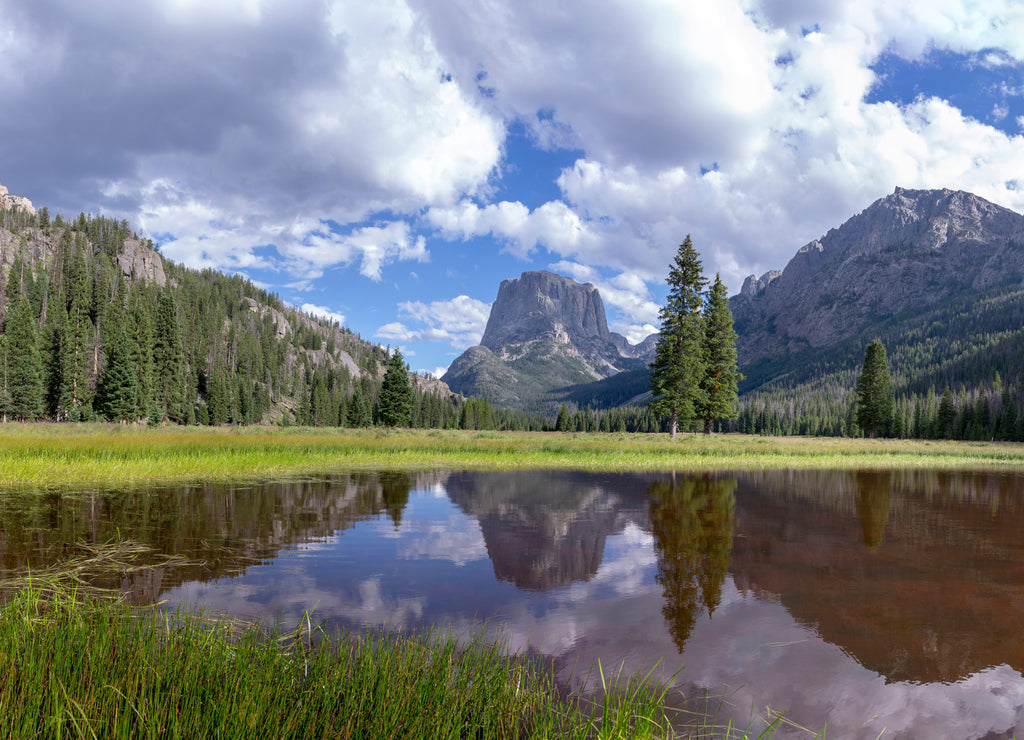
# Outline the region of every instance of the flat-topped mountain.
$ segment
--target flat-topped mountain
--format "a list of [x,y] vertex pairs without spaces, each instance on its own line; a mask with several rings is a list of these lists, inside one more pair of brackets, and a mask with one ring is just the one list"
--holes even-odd
[[893,194],[881,199],[840,226],[799,249],[783,271],[748,277],[739,295],[731,298],[741,364],[830,345],[900,316],[907,317],[941,307],[956,299],[1021,285],[1024,274],[1024,216],[961,190],[906,190],[898,187]]
[[504,407],[549,410],[559,402],[559,390],[604,379],[626,371],[643,369],[653,356],[654,341],[649,339],[638,345],[632,345],[622,336],[609,331],[603,304],[598,290],[591,284],[580,284],[569,278],[546,271],[528,271],[520,277],[502,281],[480,345],[471,348],[453,362],[442,380],[453,390],[469,396],[487,397],[492,402]]

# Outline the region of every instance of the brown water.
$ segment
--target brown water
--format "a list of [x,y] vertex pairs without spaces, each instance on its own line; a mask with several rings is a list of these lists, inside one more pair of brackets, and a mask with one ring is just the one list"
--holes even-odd
[[[295,624],[306,609],[330,626],[417,628],[437,624],[500,635],[512,648],[536,651],[553,661],[563,680],[575,684],[597,664],[647,670],[660,660],[657,676],[676,676],[675,705],[692,709],[697,696],[710,696],[721,722],[784,710],[788,720],[837,738],[991,738],[1024,734],[1024,475],[991,473],[773,471],[732,475],[616,475],[556,472],[490,473],[368,473],[267,485],[80,494],[4,495],[0,500],[0,578],[38,568],[75,552],[75,543],[130,538],[195,562],[186,567],[160,567],[106,576],[138,602],[198,603],[237,615]],[[775,737],[814,736],[789,726]]]

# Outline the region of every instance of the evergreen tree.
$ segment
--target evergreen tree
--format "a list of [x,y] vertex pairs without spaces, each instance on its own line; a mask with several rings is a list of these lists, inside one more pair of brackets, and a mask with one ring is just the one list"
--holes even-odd
[[717,419],[734,419],[738,417],[738,381],[742,379],[737,366],[736,337],[727,292],[717,273],[715,281],[709,292],[704,317],[704,329],[703,348],[704,375],[701,385],[703,396],[697,407],[698,415],[704,422],[704,434],[710,434],[713,421]]
[[171,290],[165,290],[158,302],[156,314],[153,355],[155,383],[155,398],[163,419],[179,422],[184,421],[185,405],[185,371],[184,354],[176,300]]
[[555,431],[561,432],[570,431],[570,427],[571,419],[568,408],[566,403],[563,402],[560,407],[556,420],[555,427]]
[[669,433],[674,440],[680,423],[688,425],[694,417],[697,409],[705,400],[705,393],[701,386],[704,370],[701,348],[703,337],[703,319],[701,312],[706,281],[702,272],[702,264],[688,234],[678,249],[667,279],[670,289],[666,305],[660,309],[661,330],[656,349],[655,359],[651,366],[651,389],[655,399],[649,405],[656,415],[669,418]]
[[941,398],[935,420],[935,433],[933,436],[940,438],[951,438],[953,433],[956,414],[956,409],[951,390],[947,387],[944,391]]
[[137,399],[138,386],[135,368],[132,361],[132,345],[129,338],[127,328],[122,325],[117,335],[112,349],[108,351],[107,366],[99,382],[97,393],[97,400],[100,412],[109,420],[124,423],[137,420],[139,415]]
[[147,417],[152,424],[159,419],[163,410],[156,405],[154,348],[150,315],[144,291],[140,288],[132,290],[130,311],[128,316],[133,365],[136,371],[137,385],[136,406],[140,417]]
[[18,294],[13,305],[9,304],[4,328],[7,339],[7,387],[10,400],[7,412],[16,419],[29,421],[37,419],[43,414],[44,398],[43,365],[41,357],[35,317],[31,314],[31,306],[27,296]]
[[370,413],[367,407],[362,393],[357,385],[354,391],[348,407],[346,418],[346,425],[351,428],[360,428],[369,426],[370,422]]
[[857,401],[856,420],[858,426],[872,438],[878,433],[887,434],[891,426],[894,403],[892,382],[887,360],[885,348],[881,341],[876,339],[868,345],[865,356],[864,365],[856,386]]
[[396,348],[394,352],[387,362],[386,369],[378,399],[379,411],[379,417],[385,425],[391,427],[408,425],[410,420],[413,394],[404,360],[400,351]]

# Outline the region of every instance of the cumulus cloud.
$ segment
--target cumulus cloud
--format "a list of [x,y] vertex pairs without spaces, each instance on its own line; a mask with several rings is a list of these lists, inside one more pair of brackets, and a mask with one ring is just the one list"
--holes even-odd
[[488,235],[501,243],[508,252],[525,259],[539,247],[543,247],[554,253],[573,255],[592,251],[595,237],[581,217],[562,201],[551,201],[531,211],[520,202],[503,201],[481,207],[469,200],[464,200],[455,206],[431,208],[426,215],[426,220],[449,239],[468,239]]
[[[0,34],[10,75],[0,72],[0,90],[8,115],[0,117],[0,151],[6,180],[50,207],[124,213],[151,233],[174,235],[174,256],[195,265],[235,268],[254,263],[253,247],[315,238],[301,224],[329,219],[344,226],[378,212],[415,213],[425,206],[450,204],[485,185],[501,154],[503,126],[446,72],[446,64],[417,15],[401,0],[368,3],[277,0],[192,3],[171,1],[143,4],[122,0],[87,5],[69,0],[43,0],[29,4],[0,0]],[[380,263],[371,247],[340,239],[334,247],[363,250],[362,272],[376,277]],[[405,260],[409,253],[400,249],[391,256]]]
[[300,306],[300,310],[313,316],[336,322],[340,326],[344,326],[345,322],[345,316],[332,310],[327,307],[316,305],[309,303],[305,303]]
[[402,302],[398,306],[400,316],[422,326],[413,329],[401,322],[391,322],[378,328],[376,335],[402,343],[418,341],[443,341],[460,350],[480,343],[489,315],[491,305],[464,295],[460,295],[448,301],[437,301],[426,303],[416,301]]
[[[957,2],[862,3],[746,2],[735,0],[712,4],[602,3],[596,12],[550,11],[548,4],[525,2],[484,11],[468,3],[441,23],[437,1],[419,0],[440,50],[466,69],[483,69],[497,108],[531,126],[538,141],[580,148],[586,153],[558,179],[562,198],[530,211],[518,203],[468,204],[431,209],[427,220],[449,238],[492,235],[514,254],[526,256],[539,247],[579,263],[627,271],[649,282],[662,279],[675,246],[691,233],[709,271],[718,271],[734,292],[745,275],[783,266],[797,249],[897,187],[961,187],[1018,210],[1024,209],[1024,195],[1009,186],[1024,157],[1019,138],[973,120],[945,100],[924,96],[908,104],[866,101],[877,80],[871,65],[885,52],[916,60],[934,49],[986,54],[985,58],[1018,63],[1024,56],[1024,42],[1016,30],[1024,19],[1018,4],[1005,2],[983,8]],[[563,208],[557,220],[543,220],[540,214]]]

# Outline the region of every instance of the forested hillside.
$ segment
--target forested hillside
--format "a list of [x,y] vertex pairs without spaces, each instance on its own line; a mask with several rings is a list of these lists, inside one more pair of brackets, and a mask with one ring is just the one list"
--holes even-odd
[[[360,338],[344,327],[301,313],[241,277],[189,269],[162,258],[150,242],[134,234],[126,222],[81,214],[72,221],[21,205],[0,209],[0,410],[3,420],[109,421],[192,424],[306,424],[320,426],[368,426],[377,422],[379,390],[390,351]],[[492,428],[499,423],[517,427],[543,424],[543,420],[493,411],[485,401],[468,401],[450,393],[443,383],[409,373],[413,397],[408,426]]]
[[869,340],[879,338],[886,347],[895,391],[895,412],[891,435],[905,437],[1024,441],[1024,294],[1024,289],[1011,289],[984,297],[968,296],[906,322],[899,315],[858,336],[824,349],[792,355],[787,361],[756,362],[744,368],[746,377],[739,420],[731,427],[742,432],[772,434],[859,435],[854,420],[854,389]]

